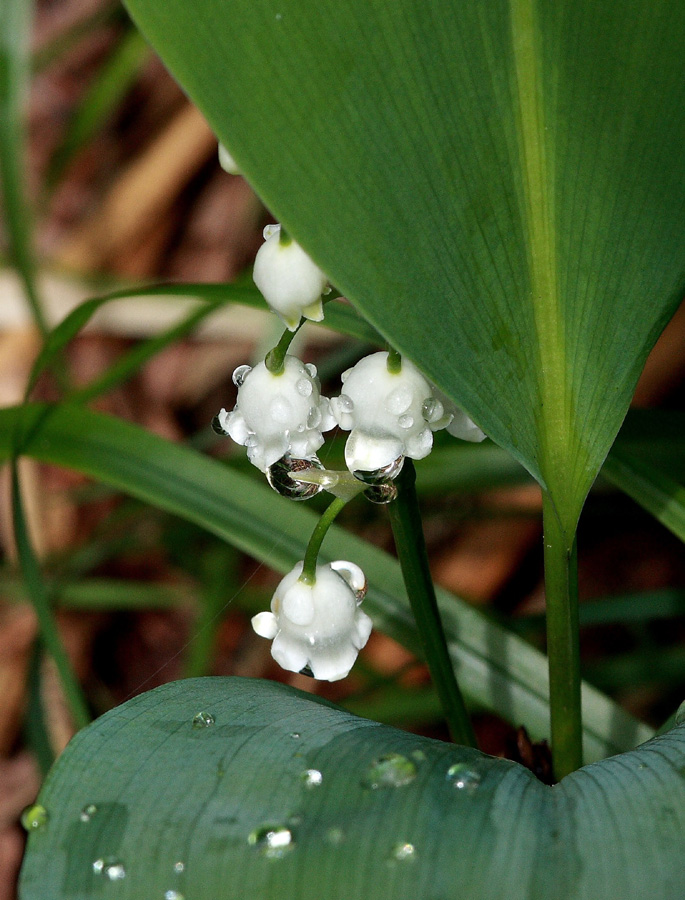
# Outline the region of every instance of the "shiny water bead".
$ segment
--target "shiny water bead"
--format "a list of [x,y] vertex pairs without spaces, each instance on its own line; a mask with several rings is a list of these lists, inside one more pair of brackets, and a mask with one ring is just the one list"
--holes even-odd
[[233,371],[232,378],[233,382],[237,387],[241,387],[245,380],[247,374],[251,371],[252,367],[248,365],[240,365]]
[[400,472],[404,464],[404,456],[400,456],[381,468],[369,471],[361,470],[354,472],[355,477],[362,481],[366,484],[373,485],[385,484],[395,479]]
[[398,861],[415,860],[416,852],[413,844],[406,842],[398,842],[392,849],[391,854],[391,858]]
[[363,785],[374,790],[381,788],[405,786],[413,782],[417,774],[417,769],[415,763],[403,755],[395,753],[391,753],[380,757],[374,761],[364,775],[362,781]]
[[338,399],[338,406],[340,410],[344,413],[351,413],[354,409],[354,403],[352,399],[346,394],[342,393]]
[[213,714],[205,711],[201,711],[194,716],[192,722],[193,728],[200,729],[211,727],[215,724],[215,718]]
[[481,782],[481,777],[479,773],[464,763],[457,763],[449,767],[447,774],[447,779],[457,791],[462,792],[466,795],[474,794]]
[[125,866],[121,860],[115,857],[106,857],[95,860],[92,865],[93,872],[112,882],[123,880],[126,876]]
[[91,821],[96,814],[98,810],[97,806],[94,804],[86,804],[81,811],[79,817],[80,821],[86,823]]
[[177,891],[173,889],[168,889],[164,894],[164,900],[185,900],[184,895]]
[[282,825],[266,824],[254,829],[248,837],[248,843],[257,849],[261,855],[271,859],[281,859],[294,849],[295,845],[293,834],[290,829]]
[[323,782],[323,775],[319,770],[313,769],[309,769],[301,774],[301,780],[306,788],[312,788],[320,786]]
[[[218,435],[223,436],[229,436],[229,433],[226,429],[222,423],[223,421],[223,417],[221,413],[214,415],[211,421],[211,427],[214,432]],[[225,409],[221,412],[225,414]]]
[[380,505],[384,505],[389,503],[396,499],[398,491],[397,486],[391,482],[374,485],[369,487],[363,492],[365,497],[371,502]]
[[323,466],[316,456],[310,459],[296,459],[287,454],[267,469],[266,475],[268,483],[277,493],[294,500],[306,500],[316,495],[323,489],[322,485],[299,480],[295,477],[297,473],[315,469],[323,470]]

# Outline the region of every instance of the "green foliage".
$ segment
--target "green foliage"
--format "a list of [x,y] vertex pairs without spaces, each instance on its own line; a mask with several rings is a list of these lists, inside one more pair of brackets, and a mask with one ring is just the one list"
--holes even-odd
[[187,897],[196,900],[221,900],[225,898],[363,900],[537,898],[548,900],[652,900],[680,900],[683,891],[682,834],[685,827],[684,725],[630,753],[586,767],[550,789],[519,765],[359,719],[316,698],[271,682],[215,678],[171,683],[136,698],[105,715],[75,738],[45,783],[39,802],[47,812],[47,823],[32,830],[21,882],[22,900],[76,900],[111,895],[126,900]]

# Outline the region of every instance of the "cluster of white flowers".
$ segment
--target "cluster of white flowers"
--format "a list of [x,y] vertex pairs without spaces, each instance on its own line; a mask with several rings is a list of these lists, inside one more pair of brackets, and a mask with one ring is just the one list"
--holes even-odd
[[[405,458],[420,460],[431,452],[434,432],[441,428],[466,441],[480,441],[486,436],[471,419],[433,386],[410,361],[380,351],[365,357],[343,374],[341,395],[330,400],[322,396],[316,368],[277,348],[255,367],[239,366],[232,377],[239,390],[235,407],[230,413],[223,408],[215,418],[214,428],[247,448],[248,459],[265,474],[273,489],[296,499],[307,499],[326,486],[341,484],[338,496],[351,497],[358,489],[377,502],[389,502],[397,494],[393,481],[402,469]],[[278,584],[269,612],[260,613],[251,620],[257,634],[272,640],[271,656],[285,669],[332,681],[346,677],[371,631],[371,619],[358,608],[367,589],[363,572],[352,563],[340,561],[320,566],[305,576],[302,561]],[[254,266],[254,280],[270,307],[293,333],[305,317],[319,322],[323,317],[322,295],[329,290],[327,277],[279,225],[267,226]],[[349,433],[345,447],[345,461],[351,475],[324,471],[316,454],[324,442],[323,434],[336,426]],[[220,146],[221,164],[228,172],[238,171],[226,150]]]

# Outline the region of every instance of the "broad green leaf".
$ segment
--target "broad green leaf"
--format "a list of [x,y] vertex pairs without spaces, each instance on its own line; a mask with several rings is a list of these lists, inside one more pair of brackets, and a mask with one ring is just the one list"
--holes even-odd
[[194,900],[449,900],[681,900],[685,890],[681,843],[685,824],[685,725],[637,749],[579,770],[554,787],[545,786],[518,764],[359,719],[317,698],[277,684],[246,679],[205,678],[167,684],[114,709],[76,737],[59,760],[41,792],[33,821],[45,823],[32,829],[20,884],[20,900],[83,900],[111,896],[123,900],[185,897]]
[[[312,512],[281,497],[266,486],[192,450],[171,443],[134,425],[78,407],[30,404],[23,407],[0,410],[0,462],[8,458],[11,448],[9,438],[19,426],[21,452],[37,459],[76,470],[203,527],[279,571],[287,572],[303,557],[307,540],[319,518]],[[499,713],[514,723],[524,723],[535,738],[547,736],[549,724],[547,660],[541,653],[447,592],[438,590],[438,600],[452,658],[463,690],[480,704]],[[323,546],[323,559],[348,559],[363,567],[370,584],[365,606],[377,626],[419,655],[419,645],[399,566],[394,558],[334,525]],[[651,736],[651,731],[589,685],[583,687],[585,760],[591,761],[633,746]]]
[[136,22],[233,155],[265,203],[379,331],[411,358],[550,491],[570,547],[577,515],[621,424],[645,357],[685,290],[682,237],[685,220],[685,53],[685,7],[680,0],[634,0],[628,5],[595,0],[430,0],[302,0],[290,4],[277,0],[126,0]]

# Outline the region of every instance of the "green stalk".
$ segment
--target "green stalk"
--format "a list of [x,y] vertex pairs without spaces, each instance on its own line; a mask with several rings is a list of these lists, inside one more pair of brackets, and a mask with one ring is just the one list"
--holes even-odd
[[20,565],[38,621],[41,639],[47,651],[54,661],[66,700],[76,727],[81,729],[90,723],[90,715],[80,685],[74,673],[59,634],[50,603],[48,592],[30,541],[22,504],[16,458],[12,462],[12,504],[15,538]]
[[266,368],[274,375],[281,375],[284,370],[284,360],[291,343],[297,333],[304,323],[304,319],[301,319],[299,324],[295,330],[286,330],[279,340],[278,344],[267,353],[265,359]]
[[457,683],[441,622],[423,534],[422,523],[415,486],[416,475],[412,460],[406,459],[402,470],[396,481],[398,489],[397,499],[389,504],[390,520],[403,577],[427,664],[440,699],[452,739],[457,743],[473,747],[477,744],[464,701]]
[[401,354],[388,344],[387,370],[390,374],[400,374],[402,366]]
[[321,517],[312,534],[305,553],[302,572],[299,580],[306,584],[313,585],[316,580],[316,569],[319,551],[328,530],[336,517],[348,501],[344,499],[336,498],[331,503]]
[[557,513],[549,496],[543,492],[544,561],[547,616],[547,648],[549,664],[551,726],[551,741],[555,776],[559,780],[582,765],[582,735],[577,582],[577,563],[576,542],[569,548]]

